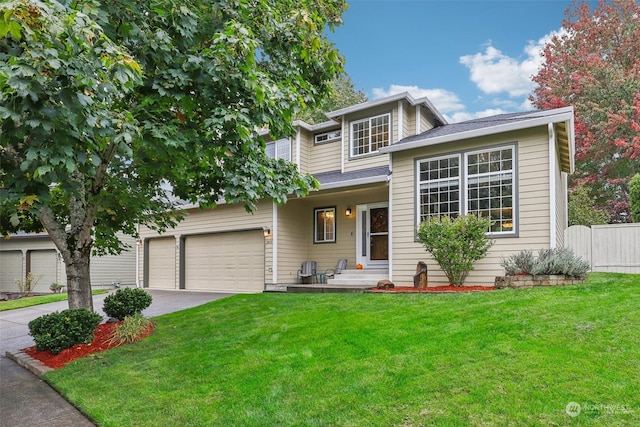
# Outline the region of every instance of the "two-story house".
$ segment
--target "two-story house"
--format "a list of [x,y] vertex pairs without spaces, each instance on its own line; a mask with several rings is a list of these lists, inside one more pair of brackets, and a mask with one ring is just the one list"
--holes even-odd
[[487,285],[504,272],[500,265],[500,258],[523,249],[538,250],[562,245],[563,231],[567,224],[567,174],[572,173],[574,150],[572,108],[509,114],[449,124],[427,98],[417,99],[404,93],[326,113],[329,121],[314,125],[296,121],[296,135],[267,143],[267,154],[296,163],[302,173],[311,173],[320,183],[320,189],[303,198],[293,198],[281,207],[262,199],[253,215],[247,214],[241,205],[222,204],[214,209],[187,208],[188,216],[177,227],[160,235],[142,226],[143,245],[139,261],[140,283],[148,288],[227,291],[232,292],[260,292],[270,285],[296,284],[301,263],[306,260],[316,260],[319,272],[334,268],[338,259],[346,258],[350,269],[360,263],[364,272],[375,269],[398,286],[412,286],[417,261],[425,261],[429,268],[429,285],[447,285],[447,279],[416,238],[415,229],[421,221],[431,215],[475,213],[490,216],[494,222],[487,234],[496,241],[488,256],[477,264],[465,283]]

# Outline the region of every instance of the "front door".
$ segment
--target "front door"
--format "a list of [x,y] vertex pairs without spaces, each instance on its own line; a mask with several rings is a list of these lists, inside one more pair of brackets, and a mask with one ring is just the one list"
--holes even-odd
[[389,226],[388,203],[384,202],[357,206],[357,240],[358,244],[357,253],[357,263],[361,264],[366,267],[388,267]]

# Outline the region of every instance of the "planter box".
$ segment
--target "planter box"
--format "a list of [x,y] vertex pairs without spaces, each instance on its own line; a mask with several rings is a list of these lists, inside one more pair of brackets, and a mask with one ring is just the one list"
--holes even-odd
[[577,277],[561,275],[518,275],[514,276],[500,276],[495,278],[495,289],[510,288],[524,288],[542,286],[558,286],[582,283],[586,280],[586,276],[581,277]]

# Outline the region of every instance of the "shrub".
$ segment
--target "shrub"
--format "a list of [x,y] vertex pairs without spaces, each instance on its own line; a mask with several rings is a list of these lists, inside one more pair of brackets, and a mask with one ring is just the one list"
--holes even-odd
[[29,296],[39,281],[43,276],[42,274],[34,275],[30,272],[27,274],[25,279],[15,279],[15,282],[18,287],[19,291],[21,297],[25,297]]
[[521,274],[521,273],[533,275],[564,275],[576,277],[584,276],[590,267],[589,263],[580,257],[576,256],[569,248],[556,248],[554,249],[543,249],[539,251],[537,259],[534,259],[531,250],[524,250],[501,260],[501,266],[505,268],[505,274],[510,275]]
[[500,264],[500,265],[505,268],[506,275],[529,274],[535,263],[535,258],[531,250],[524,250],[516,254],[513,254],[507,258],[502,258]]
[[139,313],[130,316],[126,316],[122,324],[117,325],[109,339],[110,344],[118,344],[132,343],[148,336],[153,328],[153,322],[143,316]]
[[104,300],[103,311],[109,316],[123,321],[126,317],[141,313],[145,309],[150,306],[152,300],[152,296],[142,289],[138,288],[126,288],[122,289],[119,289],[114,293],[108,296]]
[[39,351],[48,350],[55,354],[59,353],[63,350],[71,347],[77,344],[90,343],[94,338],[93,333],[102,320],[102,316],[83,308],[79,309],[69,309],[41,316],[29,322],[28,327]]
[[459,286],[463,284],[468,274],[473,268],[473,264],[484,257],[494,243],[485,236],[492,222],[486,218],[473,215],[457,216],[454,220],[447,216],[437,217],[432,217],[422,223],[419,227],[417,235],[419,240],[432,255],[446,275],[450,283]]
[[633,222],[640,222],[640,174],[636,174],[631,178],[629,185],[629,193],[630,209]]

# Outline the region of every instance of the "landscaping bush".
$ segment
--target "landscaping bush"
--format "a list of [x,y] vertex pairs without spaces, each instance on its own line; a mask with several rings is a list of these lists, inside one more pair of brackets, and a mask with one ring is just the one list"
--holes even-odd
[[590,267],[589,263],[580,257],[576,256],[569,248],[555,248],[553,249],[543,249],[539,251],[537,259],[534,258],[531,250],[524,250],[507,258],[502,258],[500,264],[504,268],[507,275],[525,274],[534,275],[563,275],[575,277],[580,277],[584,276]]
[[629,192],[630,208],[632,219],[632,221],[637,223],[640,222],[640,174],[636,174],[630,181],[629,186]]
[[516,254],[513,254],[507,258],[502,257],[500,264],[505,270],[506,275],[529,274],[532,269],[535,262],[535,258],[531,250],[524,250]]
[[152,300],[152,296],[142,289],[138,288],[126,288],[122,289],[118,289],[115,293],[108,296],[104,299],[103,311],[109,316],[123,321],[125,317],[135,315],[136,313],[140,314],[143,310],[150,306]]
[[418,239],[432,255],[446,275],[450,283],[457,286],[461,286],[472,269],[475,262],[485,257],[493,242],[485,236],[491,224],[489,219],[473,215],[457,216],[454,220],[447,216],[429,218],[420,225],[417,233]]
[[151,329],[153,329],[153,322],[143,316],[139,313],[125,317],[124,321],[115,328],[109,341],[114,344],[120,345],[126,343],[132,343],[141,339],[149,335]]
[[49,350],[54,354],[58,354],[63,350],[71,347],[77,344],[90,343],[94,337],[93,333],[102,320],[102,316],[83,308],[79,309],[69,309],[41,316],[31,321],[28,325],[30,333],[34,340],[38,351]]

